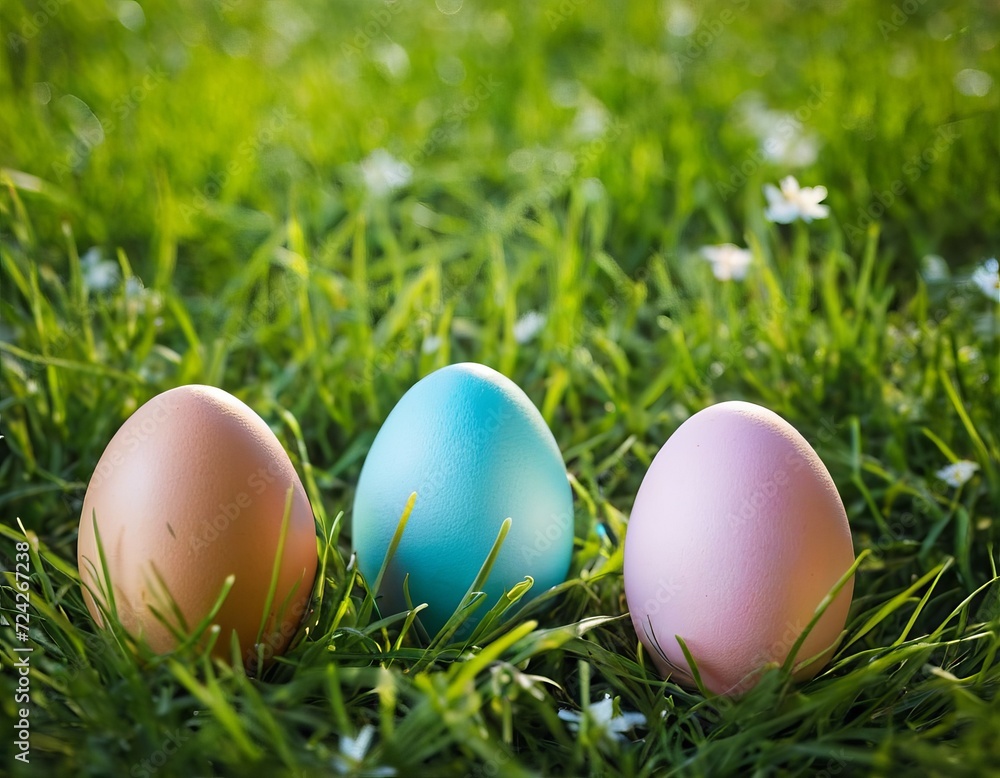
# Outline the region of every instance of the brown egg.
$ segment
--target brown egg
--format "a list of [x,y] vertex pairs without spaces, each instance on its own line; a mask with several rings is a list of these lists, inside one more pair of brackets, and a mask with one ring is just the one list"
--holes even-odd
[[[153,608],[179,632],[186,634],[207,617],[231,574],[235,578],[232,588],[213,621],[221,630],[212,653],[229,658],[232,631],[236,633],[246,665],[256,662],[255,646],[262,621],[265,627],[260,639],[266,659],[285,650],[306,611],[317,566],[315,523],[309,501],[293,466],[275,435],[252,409],[223,390],[195,384],[166,391],[143,405],[123,424],[103,454],[85,495],[79,532],[78,560],[86,604],[98,624],[105,622],[94,598],[107,591],[94,530],[96,520],[121,624],[132,634],[144,639],[155,652],[166,652],[177,646],[177,639],[155,614]],[[280,542],[286,498],[291,489],[291,505],[275,591],[265,621],[263,617]]]

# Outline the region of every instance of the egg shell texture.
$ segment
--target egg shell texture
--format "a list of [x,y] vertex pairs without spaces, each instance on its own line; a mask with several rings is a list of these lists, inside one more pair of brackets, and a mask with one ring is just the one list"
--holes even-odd
[[[708,689],[717,693],[738,694],[756,683],[755,672],[769,662],[783,662],[822,600],[853,564],[854,554],[847,517],[833,481],[817,454],[794,428],[768,409],[745,402],[724,402],[701,411],[681,425],[655,457],[641,485],[629,520],[624,557],[624,579],[633,625],[661,672],[690,682],[690,669],[675,636],[684,640]],[[825,663],[845,624],[853,589],[853,578],[832,602],[795,656],[797,663],[829,649],[825,658],[804,667],[797,677],[812,677]]]
[[534,577],[533,596],[565,580],[573,543],[573,513],[571,492],[559,447],[537,409],[519,387],[496,371],[483,365],[464,363],[445,367],[420,380],[404,395],[383,424],[366,458],[357,488],[353,513],[353,540],[362,573],[373,584],[411,492],[419,493],[401,542],[386,572],[379,603],[384,615],[405,609],[402,587],[405,574],[410,573],[409,590],[414,604],[429,603],[421,621],[433,634],[445,623],[473,582],[507,516],[513,523],[485,588],[489,600],[475,612],[479,617],[506,591],[529,575]]
[[103,620],[87,586],[99,592],[104,585],[93,526],[96,516],[121,622],[133,633],[141,634],[155,652],[174,648],[175,638],[153,615],[150,604],[166,615],[171,613],[165,591],[175,600],[188,630],[209,613],[230,573],[236,580],[214,623],[222,627],[215,653],[228,656],[231,630],[238,634],[243,652],[251,650],[260,626],[277,550],[288,488],[292,490],[291,508],[276,592],[264,635],[265,654],[282,653],[306,609],[317,564],[315,525],[310,503],[292,464],[274,434],[257,414],[232,395],[213,387],[193,385],[166,391],[140,407],[121,427],[102,456],[87,491],[81,516],[78,555],[87,606],[99,624]]

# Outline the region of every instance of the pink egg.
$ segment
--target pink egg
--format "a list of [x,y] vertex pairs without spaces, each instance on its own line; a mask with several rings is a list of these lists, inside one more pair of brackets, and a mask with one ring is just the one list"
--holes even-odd
[[[789,424],[770,410],[747,402],[723,402],[699,412],[683,423],[658,452],[643,480],[631,514],[624,548],[624,585],[634,629],[660,672],[689,687],[692,683],[690,668],[675,636],[680,636],[691,652],[705,687],[714,693],[736,695],[751,689],[768,663],[783,663],[825,596],[851,567],[854,557],[851,534],[843,504],[828,471],[806,440]],[[796,654],[795,664],[815,658],[795,671],[796,679],[810,679],[826,665],[841,637],[853,592],[853,577],[827,608]]]

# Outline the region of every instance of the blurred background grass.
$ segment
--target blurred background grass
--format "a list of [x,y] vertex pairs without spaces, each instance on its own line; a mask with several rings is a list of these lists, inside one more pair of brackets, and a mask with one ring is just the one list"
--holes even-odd
[[568,158],[609,125],[622,131],[572,176],[599,176],[617,200],[608,248],[631,271],[652,252],[715,232],[726,238],[759,199],[759,183],[788,171],[788,164],[764,164],[734,191],[722,188],[760,143],[741,118],[751,98],[770,109],[800,114],[817,152],[800,157],[805,183],[825,183],[837,217],[846,225],[933,143],[942,128],[953,128],[955,141],[913,181],[886,221],[884,244],[900,264],[929,251],[959,258],[993,251],[1000,193],[982,173],[996,169],[998,88],[976,97],[956,76],[965,69],[997,73],[997,10],[993,3],[871,5],[857,2],[773,3],[761,10],[746,2],[672,3],[441,3],[393,2],[156,2],[60,3],[5,3],[2,20],[6,40],[0,148],[4,164],[51,181],[65,198],[33,212],[43,234],[71,216],[79,241],[148,250],[150,234],[177,241],[182,281],[227,276],[269,226],[296,212],[309,239],[322,237],[358,199],[349,167],[380,147],[405,160],[420,159],[405,205],[421,202],[462,220],[465,230],[483,228],[483,205],[499,203],[569,167]]

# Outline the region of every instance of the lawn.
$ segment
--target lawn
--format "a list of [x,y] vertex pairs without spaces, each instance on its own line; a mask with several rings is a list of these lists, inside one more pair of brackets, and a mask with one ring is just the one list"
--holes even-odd
[[[416,2],[17,0],[0,5],[0,628],[0,776],[501,776],[994,775],[1000,772],[1000,577],[1000,306],[996,260],[1000,238],[1000,11],[994,3],[731,2]],[[825,672],[802,684],[776,666],[739,698],[714,697],[661,678],[636,640],[623,590],[623,547],[632,503],[652,457],[684,420],[713,403],[737,398],[769,407],[801,431],[828,468],[846,507],[859,564],[845,636]],[[83,604],[76,550],[82,503],[99,458],[120,425],[154,394],[192,382],[222,387],[265,418],[300,473],[315,514],[321,567],[311,611],[291,651],[258,676],[189,648],[159,657],[136,651],[118,630],[98,630]],[[475,641],[435,641],[380,617],[351,557],[352,500],[364,458],[382,423],[410,385],[439,367],[465,361],[486,363],[516,381],[540,410],[561,449],[573,490],[575,541],[568,582]],[[774,208],[764,192],[788,177],[828,192],[811,222]],[[29,641],[19,642],[16,627],[19,553],[28,557]],[[29,705],[30,765],[15,759],[22,707]],[[31,646],[29,674],[15,667]]]

